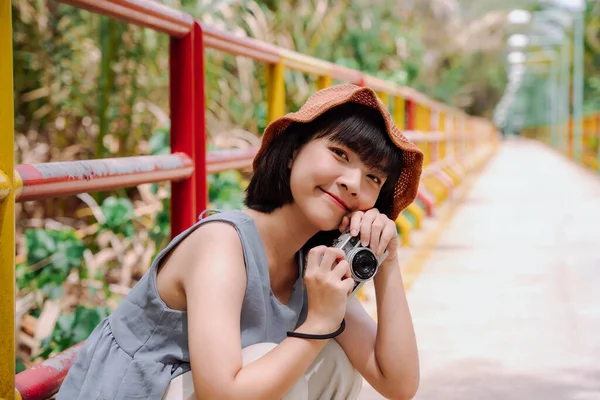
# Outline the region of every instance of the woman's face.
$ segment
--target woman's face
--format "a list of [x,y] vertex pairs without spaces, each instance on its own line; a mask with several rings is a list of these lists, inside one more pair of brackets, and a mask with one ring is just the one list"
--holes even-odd
[[294,202],[302,211],[309,220],[313,224],[320,230],[333,230],[338,228],[343,216],[353,211],[360,210],[364,211],[373,208],[377,200],[381,188],[386,178],[383,173],[369,168],[362,162],[357,154],[344,146],[327,138],[319,138],[309,142],[297,153],[290,164],[291,168],[290,185]]

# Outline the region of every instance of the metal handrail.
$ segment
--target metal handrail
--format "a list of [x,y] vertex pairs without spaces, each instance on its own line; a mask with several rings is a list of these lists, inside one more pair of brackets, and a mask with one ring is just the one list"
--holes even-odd
[[194,23],[194,19],[187,13],[175,10],[157,2],[144,0],[60,0],[61,2],[102,15],[126,22],[150,28],[167,34],[172,37],[181,38],[190,32]]
[[192,161],[186,154],[180,153],[166,155],[144,156],[61,162],[56,162],[37,164],[26,164],[16,166],[16,171],[21,181],[21,189],[16,192],[16,200],[21,202],[50,197],[69,195],[86,192],[91,192],[163,181],[176,181],[190,177],[194,169]]
[[[107,190],[115,188],[136,186],[140,184],[167,181],[176,181],[189,178],[194,170],[192,160],[185,153],[175,153],[167,155],[145,156],[100,159],[32,164],[24,164],[16,166],[15,173],[20,186],[16,193],[16,200],[22,202],[51,197],[71,195],[80,193]],[[258,149],[252,147],[247,149],[238,149],[216,150],[207,153],[206,162],[206,173],[216,173],[234,169],[250,168],[253,159]]]

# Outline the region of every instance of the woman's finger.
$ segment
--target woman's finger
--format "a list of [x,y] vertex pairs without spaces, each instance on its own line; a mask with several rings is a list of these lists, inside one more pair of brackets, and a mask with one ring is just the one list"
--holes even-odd
[[381,239],[376,251],[377,257],[380,258],[383,254],[386,249],[387,248],[390,253],[387,258],[393,258],[394,255],[390,254],[396,251],[396,239],[397,233],[396,229],[395,224],[391,223],[385,226],[383,230],[381,235]]
[[371,226],[371,230],[369,242],[369,246],[372,250],[376,252],[380,245],[382,240],[381,236],[385,226],[385,219],[386,217],[380,214],[373,222]]
[[379,212],[375,209],[371,209],[363,215],[360,227],[360,238],[362,246],[368,246],[370,241],[372,226],[373,223],[379,214]]
[[320,267],[326,271],[331,271],[333,267],[334,262],[337,260],[343,260],[345,256],[345,252],[341,249],[331,247],[326,249],[320,263]]
[[348,297],[352,292],[356,283],[353,278],[347,278],[342,280],[341,285],[344,290],[346,290]]
[[342,219],[342,220],[338,229],[341,233],[345,233],[348,228],[350,223],[350,219],[349,216],[345,215]]
[[337,264],[332,271],[336,279],[342,280],[351,276],[349,263],[345,260],[340,260]]
[[361,223],[363,216],[364,213],[361,211],[357,211],[352,214],[350,218],[350,232],[352,236],[356,236],[360,233],[361,227]]
[[317,246],[311,249],[308,253],[307,259],[306,264],[307,262],[307,267],[314,266],[319,266],[322,258],[327,248],[327,247],[323,245],[321,246]]

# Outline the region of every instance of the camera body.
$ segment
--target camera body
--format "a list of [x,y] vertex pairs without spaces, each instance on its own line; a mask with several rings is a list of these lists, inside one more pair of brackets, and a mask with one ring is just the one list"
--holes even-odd
[[349,233],[344,233],[334,241],[332,247],[339,248],[344,251],[346,260],[349,264],[352,277],[355,282],[351,295],[354,295],[364,284],[375,276],[381,263],[388,257],[388,251],[386,250],[379,260],[376,255],[370,248],[361,245],[359,236],[353,236]]

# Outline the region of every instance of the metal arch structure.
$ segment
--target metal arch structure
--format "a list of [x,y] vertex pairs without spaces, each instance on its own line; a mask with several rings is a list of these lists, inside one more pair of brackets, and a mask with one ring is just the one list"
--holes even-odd
[[[558,117],[550,115],[547,122],[552,132],[552,140],[553,146],[558,146],[578,162],[582,162],[584,132],[583,103],[583,41],[584,23],[583,16],[586,6],[585,0],[555,0],[542,2],[545,8],[541,11],[529,12],[519,10],[530,14],[529,22],[520,21],[514,23],[521,26],[520,34],[529,36],[529,46],[559,46],[559,56],[555,60],[558,65],[550,68],[549,72],[548,87],[555,82],[559,82],[557,87],[551,90],[545,89],[545,97],[554,96],[546,102],[552,103],[551,108],[558,112]],[[503,122],[515,92],[508,89],[495,113],[497,121]],[[527,61],[522,64],[527,66]],[[571,64],[573,71],[571,75]]]

